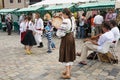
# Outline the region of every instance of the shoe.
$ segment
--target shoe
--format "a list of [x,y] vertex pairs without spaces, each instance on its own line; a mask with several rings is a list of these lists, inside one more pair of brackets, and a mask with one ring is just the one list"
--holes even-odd
[[55,50],[57,48],[52,48],[52,50]]
[[47,51],[47,53],[52,53],[52,51]]
[[79,64],[86,65],[88,64],[84,61],[80,61],[82,62],[79,62]]
[[43,43],[41,42],[38,47],[38,48],[42,48],[43,47]]
[[40,46],[43,47],[43,43],[41,41]]
[[61,73],[64,75],[66,75],[66,71],[65,71]]
[[42,46],[37,46],[38,48],[42,48]]
[[32,51],[30,49],[30,54],[32,54]]
[[65,79],[70,79],[72,77],[69,75],[63,75],[62,78]]
[[28,50],[26,50],[26,54],[30,55],[32,53]]
[[81,53],[78,53],[77,51],[76,56],[81,56]]

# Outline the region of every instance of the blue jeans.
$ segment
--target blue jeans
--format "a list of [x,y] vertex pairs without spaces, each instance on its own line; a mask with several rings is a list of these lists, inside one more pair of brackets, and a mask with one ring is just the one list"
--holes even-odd
[[51,51],[51,48],[55,48],[55,44],[52,40],[52,37],[51,32],[48,32],[46,35],[48,42],[48,51]]
[[80,38],[84,38],[84,32],[85,34],[84,26],[80,26]]
[[55,44],[52,40],[51,42],[51,46],[52,48],[56,48],[55,45]]
[[47,32],[46,35],[48,42],[48,51],[51,51],[51,44],[52,40],[51,42],[52,37],[50,32]]

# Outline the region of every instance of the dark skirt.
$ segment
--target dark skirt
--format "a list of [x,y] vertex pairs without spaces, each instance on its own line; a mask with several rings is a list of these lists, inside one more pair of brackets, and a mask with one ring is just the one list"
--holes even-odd
[[31,46],[36,45],[36,42],[34,36],[33,37],[33,32],[31,30],[27,30],[25,35],[22,41],[21,42],[22,44]]
[[59,55],[59,62],[72,62],[76,59],[75,48],[75,40],[73,36],[73,33],[69,33],[67,34],[65,35],[67,36],[62,37],[60,46]]

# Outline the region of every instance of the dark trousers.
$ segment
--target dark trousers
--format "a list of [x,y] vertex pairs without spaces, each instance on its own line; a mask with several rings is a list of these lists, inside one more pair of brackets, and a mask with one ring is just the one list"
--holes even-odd
[[13,26],[7,26],[8,31],[8,35],[11,35],[12,27]]
[[81,37],[79,38],[84,38],[85,33],[84,26],[81,26],[80,29],[80,33]]

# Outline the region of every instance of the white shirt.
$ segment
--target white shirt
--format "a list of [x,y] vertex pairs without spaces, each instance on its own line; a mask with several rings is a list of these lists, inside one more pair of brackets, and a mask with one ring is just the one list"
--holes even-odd
[[113,15],[112,20],[116,20],[117,14],[118,13],[113,13]]
[[101,50],[102,49],[105,42],[108,41],[113,42],[114,40],[114,36],[112,32],[110,31],[108,32],[107,32],[101,35],[98,41],[98,50]]
[[71,23],[72,24],[70,20],[71,19],[63,19],[63,23],[61,25],[61,29],[65,30],[66,31],[70,31],[71,27]]
[[28,26],[28,30],[32,30],[33,32],[34,29],[33,22],[29,21]]
[[27,30],[32,30],[33,32],[34,28],[33,23],[31,21],[27,22],[24,21],[20,23],[20,32],[23,32]]
[[107,13],[106,16],[105,21],[109,21],[112,20],[113,16],[113,13]]
[[80,17],[79,21],[80,21],[79,25],[82,26],[84,26],[86,18],[83,16],[81,17]]
[[62,37],[66,35],[64,34],[71,32],[72,28],[72,24],[71,26],[72,23],[70,19],[63,19],[63,21],[60,27],[57,31],[56,34],[58,37]]
[[24,21],[23,20],[20,24],[20,32],[22,32],[26,31],[27,27],[27,25],[28,23]]
[[113,32],[115,39],[115,41],[118,41],[120,37],[120,32],[118,28],[119,27],[113,27],[111,30],[111,32]]
[[40,17],[39,19],[35,19],[35,26],[34,24],[35,28],[36,29],[43,29],[44,27],[43,21]]
[[93,22],[96,24],[102,24],[103,21],[103,17],[100,15],[96,15]]

